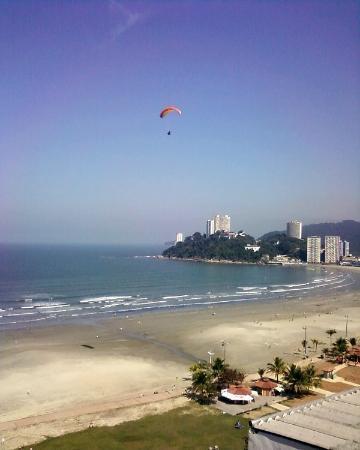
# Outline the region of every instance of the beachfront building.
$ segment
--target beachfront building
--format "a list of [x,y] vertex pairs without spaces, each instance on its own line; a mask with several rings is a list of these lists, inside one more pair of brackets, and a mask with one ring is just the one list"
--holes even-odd
[[323,449],[360,449],[360,430],[358,429],[360,401],[360,387],[355,388],[318,399],[303,405],[277,412],[251,421],[250,426],[248,446],[249,450],[280,450],[300,449],[304,450]]
[[287,236],[291,238],[301,239],[302,237],[302,222],[296,221],[291,221],[287,223]]
[[349,242],[345,240],[343,241],[344,249],[343,256],[345,257],[350,256],[350,253]]
[[226,389],[222,389],[220,397],[221,400],[229,403],[240,404],[248,404],[254,400],[251,389],[245,386],[239,385],[241,386],[231,385]]
[[252,388],[256,390],[261,396],[271,396],[275,395],[275,390],[278,386],[278,384],[274,382],[267,378],[263,378],[258,380],[252,384]]
[[248,244],[245,246],[245,250],[250,250],[254,252],[258,252],[260,249],[260,245],[254,245]]
[[181,242],[185,241],[184,240],[183,237],[183,233],[179,232],[176,235],[176,243]]
[[331,264],[329,263],[331,263],[335,264],[339,262],[340,258],[339,251],[340,236],[325,236],[325,263]]
[[310,263],[320,263],[321,245],[321,237],[316,236],[312,236],[307,238],[307,262]]
[[229,215],[225,215],[223,216],[219,214],[217,214],[214,218],[214,233],[218,232],[219,231],[230,232],[231,228],[231,219]]
[[207,220],[206,229],[206,236],[208,237],[214,234],[215,232],[214,223],[214,219],[209,219]]

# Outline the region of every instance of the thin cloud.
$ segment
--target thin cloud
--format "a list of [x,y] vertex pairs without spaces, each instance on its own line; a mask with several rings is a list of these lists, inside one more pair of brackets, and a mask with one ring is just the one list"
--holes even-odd
[[111,36],[113,40],[117,39],[124,33],[130,29],[137,24],[144,18],[144,14],[137,12],[132,11],[128,8],[118,1],[114,0],[110,0],[109,4],[109,8],[110,12],[114,18],[115,23],[114,27],[111,32]]

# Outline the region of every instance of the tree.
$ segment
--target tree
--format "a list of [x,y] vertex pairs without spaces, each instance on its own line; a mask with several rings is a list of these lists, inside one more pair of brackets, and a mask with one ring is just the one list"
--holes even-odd
[[228,386],[231,384],[237,384],[237,383],[241,384],[243,382],[246,375],[244,371],[241,369],[233,369],[226,366],[221,374],[219,375],[218,380],[218,387],[220,388],[223,386]]
[[212,368],[213,374],[215,378],[218,378],[224,371],[228,366],[228,365],[224,363],[224,360],[218,357],[213,361]]
[[357,341],[355,337],[353,337],[349,339],[350,344],[353,346],[355,346],[357,343]]
[[198,370],[193,371],[192,376],[192,384],[190,390],[189,389],[190,396],[201,403],[210,403],[216,394],[216,389],[214,384],[214,380],[212,372],[208,369],[199,368]]
[[302,370],[303,374],[303,386],[308,392],[310,388],[314,387],[318,387],[320,384],[320,380],[316,373],[315,365],[311,364],[310,364]]
[[326,335],[327,333],[329,335],[330,347],[332,343],[331,341],[332,335],[337,333],[336,329],[329,329],[327,330],[326,331]]
[[296,364],[291,364],[286,370],[284,375],[284,379],[287,384],[287,387],[290,392],[296,393],[300,393],[303,385],[303,374],[301,368],[295,365]]
[[284,360],[283,360],[279,357],[275,357],[273,363],[268,363],[267,366],[267,371],[270,372],[274,373],[276,376],[276,381],[278,382],[279,375],[283,374],[286,368],[286,364]]
[[258,373],[260,377],[260,379],[263,379],[263,377],[265,373],[265,369],[261,368],[259,368],[258,371]]
[[320,343],[320,341],[318,339],[314,338],[315,339],[311,339],[312,345],[313,343],[313,349],[315,346],[315,353],[317,350],[317,348]]
[[343,361],[344,361],[345,356],[347,349],[348,344],[347,343],[346,339],[342,337],[339,337],[333,345],[333,351],[334,355],[339,356],[341,356]]
[[305,391],[309,391],[313,386],[319,386],[320,382],[319,378],[316,374],[316,370],[314,365],[308,365],[303,369],[299,366],[294,365],[296,364],[291,364],[287,369],[284,376],[284,380],[286,381],[288,390],[296,394],[300,394]]

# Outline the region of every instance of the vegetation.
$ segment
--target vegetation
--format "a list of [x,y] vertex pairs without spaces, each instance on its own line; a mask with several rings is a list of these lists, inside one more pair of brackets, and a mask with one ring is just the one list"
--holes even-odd
[[262,378],[263,380],[263,377],[266,371],[264,368],[259,368],[257,372],[261,380]]
[[355,337],[351,337],[349,340],[349,343],[353,346],[355,346],[357,343],[357,341]]
[[234,428],[235,420],[233,416],[223,414],[211,408],[201,407],[192,403],[191,405],[173,410],[160,415],[147,416],[139,420],[128,422],[112,427],[93,428],[80,432],[68,434],[61,437],[49,439],[37,445],[31,446],[35,450],[81,450],[85,449],[92,450],[146,450],[150,448],[159,450],[178,449],[206,449],[217,444],[221,450],[245,449],[248,430],[248,421],[239,417],[235,418],[240,421],[244,427],[240,430]]
[[286,369],[286,364],[284,360],[279,357],[275,357],[273,363],[268,363],[267,366],[267,371],[270,372],[274,373],[276,376],[276,380],[278,383],[279,377],[279,375],[285,374],[284,373]]
[[187,393],[190,398],[202,404],[207,404],[211,403],[221,389],[227,387],[231,384],[241,384],[245,378],[245,374],[241,369],[239,370],[231,368],[220,358],[216,358],[211,365],[205,362],[200,362],[195,364],[190,367],[190,371],[192,375],[192,383],[190,388],[188,388]]
[[279,254],[286,255],[306,260],[306,254],[305,241],[287,237],[282,234],[273,238],[263,240],[258,244],[260,248],[258,252],[255,252],[250,249],[245,249],[246,244],[255,244],[255,240],[252,236],[241,234],[231,239],[224,233],[219,232],[208,237],[205,235],[197,232],[190,236],[186,237],[184,242],[180,242],[164,251],[163,256],[168,257],[216,260],[243,261],[242,262],[254,263],[261,262],[267,255],[271,258]]
[[332,336],[337,333],[336,329],[328,329],[325,333],[329,335],[330,347],[332,343],[331,340]]
[[311,364],[303,368],[292,363],[285,371],[284,376],[284,380],[286,383],[288,391],[294,394],[300,394],[307,393],[313,387],[319,386],[320,382],[320,378],[316,374],[315,366]]

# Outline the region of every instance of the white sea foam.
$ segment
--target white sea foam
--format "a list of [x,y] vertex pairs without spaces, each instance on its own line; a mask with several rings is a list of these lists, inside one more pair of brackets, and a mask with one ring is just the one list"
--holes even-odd
[[171,299],[175,299],[188,297],[189,296],[187,293],[186,295],[170,296],[165,296],[161,298],[165,300]]
[[132,298],[132,296],[102,296],[98,297],[93,297],[87,298],[80,300],[80,303],[97,303],[113,301],[117,301],[121,300],[128,299]]

